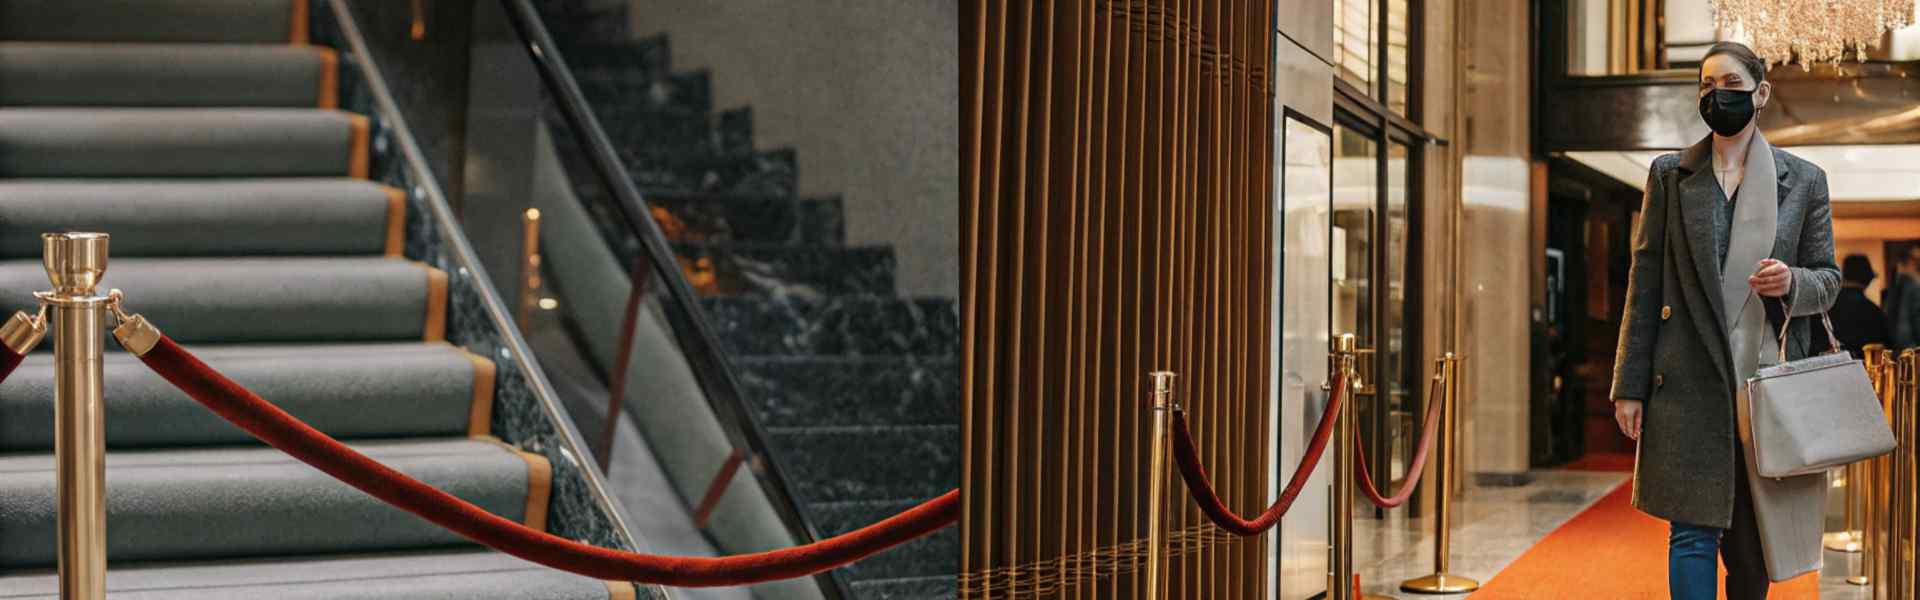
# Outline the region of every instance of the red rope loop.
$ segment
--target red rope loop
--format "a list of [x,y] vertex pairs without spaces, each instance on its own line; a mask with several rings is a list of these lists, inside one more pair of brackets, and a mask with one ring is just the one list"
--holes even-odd
[[[1372,503],[1381,508],[1394,508],[1402,505],[1409,499],[1420,480],[1439,421],[1440,406],[1441,402],[1436,394],[1429,394],[1434,401],[1429,402],[1419,443],[1408,469],[1408,474],[1402,481],[1400,488],[1390,497],[1382,497],[1370,472],[1364,446],[1358,436],[1354,437],[1357,468],[1355,474],[1361,492]],[[1436,376],[1433,387],[1437,389],[1441,379]]]
[[1301,463],[1276,501],[1261,514],[1252,519],[1242,519],[1222,501],[1214,490],[1195,448],[1184,412],[1174,410],[1171,428],[1174,454],[1182,478],[1192,497],[1211,521],[1225,531],[1242,536],[1258,535],[1275,525],[1289,509],[1316,468],[1327,447],[1342,405],[1350,394],[1349,381],[1343,374],[1333,380],[1329,402],[1315,431]]
[[142,359],[152,370],[223,418],[270,445],[385,502],[408,511],[474,541],[522,559],[593,578],[688,587],[739,585],[805,576],[841,566],[946,527],[958,520],[961,506],[958,489],[857,531],[793,548],[717,558],[660,556],[595,547],[531,529],[422,483],[369,458],[304,423],[205,365],[170,339],[163,337]]

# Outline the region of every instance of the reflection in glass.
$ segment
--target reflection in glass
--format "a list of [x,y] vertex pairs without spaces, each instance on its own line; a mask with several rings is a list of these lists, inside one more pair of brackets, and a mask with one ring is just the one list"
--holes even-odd
[[1375,51],[1378,29],[1378,0],[1335,0],[1334,25],[1335,62],[1341,78],[1372,95],[1376,95],[1373,85],[1376,60]]
[[[1386,172],[1384,235],[1384,293],[1381,330],[1383,338],[1379,346],[1380,386],[1385,391],[1392,430],[1393,449],[1392,480],[1403,478],[1419,433],[1419,370],[1413,356],[1413,318],[1418,304],[1409,305],[1408,299],[1413,289],[1408,277],[1408,264],[1410,259],[1408,207],[1413,153],[1405,144],[1394,142],[1388,145]],[[1385,473],[1378,478],[1383,481],[1389,478]]]
[[[1273,368],[1281,373],[1275,379],[1271,430],[1277,432],[1272,462],[1278,470],[1269,481],[1267,502],[1277,499],[1281,486],[1293,476],[1329,398],[1320,387],[1328,368],[1330,256],[1330,185],[1332,181],[1332,141],[1327,132],[1289,115],[1284,121],[1281,141],[1275,225],[1281,245],[1276,251],[1272,317],[1277,327]],[[1328,468],[1322,468],[1312,476],[1276,535],[1267,535],[1269,566],[1278,584],[1269,588],[1273,598],[1304,598],[1326,589],[1327,531],[1326,524]]]

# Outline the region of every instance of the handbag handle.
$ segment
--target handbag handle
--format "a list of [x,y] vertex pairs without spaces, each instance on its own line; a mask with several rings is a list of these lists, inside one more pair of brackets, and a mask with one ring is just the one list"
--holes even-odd
[[[1777,298],[1775,300],[1783,304],[1783,320],[1779,330],[1777,345],[1778,359],[1781,363],[1787,362],[1786,353],[1786,343],[1793,314],[1793,306],[1797,303]],[[1824,310],[1819,313],[1830,344],[1831,351],[1845,351],[1834,333],[1829,314],[1830,310]]]

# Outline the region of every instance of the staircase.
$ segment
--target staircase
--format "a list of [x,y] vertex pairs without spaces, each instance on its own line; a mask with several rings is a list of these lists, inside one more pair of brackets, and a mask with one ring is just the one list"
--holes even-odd
[[[302,419],[382,462],[504,517],[543,529],[582,509],[578,469],[536,446],[526,452],[492,435],[526,423],[527,411],[504,402],[526,379],[490,347],[471,352],[447,341],[478,309],[461,301],[466,278],[408,258],[426,219],[401,190],[368,180],[376,128],[366,116],[339,110],[345,53],[308,43],[314,14],[306,0],[0,0],[0,310],[31,309],[31,292],[49,288],[40,260],[40,232],[84,229],[110,233],[113,259],[103,287],[123,288],[129,304],[213,366]],[[260,598],[505,599],[591,599],[653,597],[652,590],[560,573],[473,545],[252,441],[111,345],[105,361],[109,583],[113,597],[152,599]],[[0,599],[56,598],[51,339],[0,387]]]
[[[791,149],[756,149],[750,107],[716,111],[710,96],[711,73],[674,71],[666,36],[632,40],[624,2],[563,1],[539,3],[547,27],[561,43],[567,63],[680,259],[761,427],[769,434],[775,459],[814,527],[824,536],[856,529],[951,489],[959,482],[958,317],[952,298],[904,298],[895,294],[893,248],[846,243],[840,198],[797,195],[797,156]],[[950,598],[957,595],[958,531],[951,528],[840,570],[856,598]],[[575,182],[595,182],[585,157],[565,155],[578,144],[557,124],[555,145]],[[604,204],[605,189],[580,184],[573,192],[589,204]]]

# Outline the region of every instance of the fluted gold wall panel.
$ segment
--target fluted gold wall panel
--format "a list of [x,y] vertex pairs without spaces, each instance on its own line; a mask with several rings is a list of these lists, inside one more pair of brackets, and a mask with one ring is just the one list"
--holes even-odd
[[[1188,409],[1205,461],[1222,496],[1245,515],[1262,509],[1270,466],[1265,463],[1272,265],[1272,89],[1267,73],[1274,35],[1273,0],[1070,1],[1066,0],[966,0],[961,3],[963,388],[964,429],[963,598],[1143,598],[1150,420],[1147,373],[1158,368],[1178,372],[1176,400]],[[1169,471],[1165,518],[1171,538],[1167,598],[1261,599],[1266,578],[1258,544],[1212,531]]]

